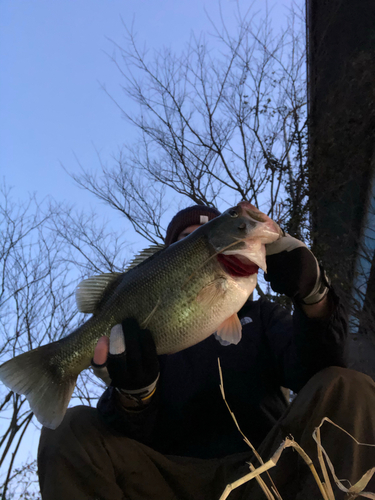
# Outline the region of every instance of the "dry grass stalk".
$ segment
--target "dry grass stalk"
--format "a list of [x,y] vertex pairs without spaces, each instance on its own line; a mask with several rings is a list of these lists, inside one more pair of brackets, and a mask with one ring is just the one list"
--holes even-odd
[[[227,485],[224,491],[219,500],[226,500],[231,492],[238,487],[252,479],[257,478],[261,474],[267,471],[276,465],[278,460],[280,457],[282,452],[286,447],[290,446],[291,441],[287,439],[280,446],[276,451],[269,461],[265,463],[253,471],[232,483]],[[271,496],[272,494],[264,483],[263,483],[266,488]]]
[[294,447],[309,467],[315,479],[322,494],[323,500],[331,500],[327,495],[326,491],[317,473],[312,461],[300,446],[292,439],[287,439],[281,443],[280,447],[276,451],[269,461],[265,464],[257,451],[241,430],[237,421],[226,400],[225,395],[222,372],[219,357],[218,360],[218,364],[220,379],[220,388],[223,399],[236,425],[244,440],[252,450],[259,461],[262,465],[256,469],[249,463],[252,472],[227,486],[219,500],[225,500],[229,495],[232,490],[254,478],[255,478],[265,494],[268,500],[273,500],[274,496],[263,480],[258,476],[266,471],[272,484],[272,488],[276,496],[277,500],[283,500],[267,471],[271,468],[275,466],[283,450],[288,447]]
[[[326,491],[309,456],[304,451],[294,440],[287,438],[281,444],[269,461],[268,461],[248,474],[228,485],[226,487],[219,500],[226,500],[231,492],[232,491],[243,484],[255,478],[260,480],[259,475],[274,467],[277,463],[284,449],[292,446],[300,455],[309,467],[318,485],[320,491],[324,500],[331,500],[327,495]],[[281,497],[278,493],[278,498],[282,498]],[[269,490],[264,483],[265,487]]]
[[[321,468],[324,480],[323,485],[328,496],[329,500],[335,500],[335,499],[331,484],[325,464],[323,457],[321,448],[318,445],[317,450],[318,460]],[[319,428],[315,429],[317,432],[317,437],[320,443],[320,428],[318,427]]]
[[[374,474],[375,472],[375,467],[373,467],[364,474],[358,482],[348,488],[345,487],[342,479],[341,481],[337,478],[334,467],[327,453],[321,443],[320,433],[320,429],[324,422],[328,422],[336,427],[346,434],[355,441],[357,445],[375,447],[375,444],[362,443],[355,439],[351,434],[328,418],[324,417],[318,427],[313,431],[313,438],[317,444],[319,462],[322,469],[326,484],[332,490],[326,468],[324,459],[325,459],[335,482],[338,488],[347,494],[350,500],[357,498],[358,496],[375,500],[375,494],[370,492],[363,491]],[[334,499],[333,491],[329,500]]]
[[[267,498],[267,500],[275,500],[274,496],[264,481],[260,476],[258,476],[254,479],[256,479]],[[282,499],[279,493],[276,489],[272,487],[273,492],[275,495],[277,500],[282,500]],[[249,467],[252,472],[256,470],[255,466],[252,463],[248,462]]]
[[370,492],[363,491],[375,472],[375,466],[367,471],[358,482],[348,488],[347,489],[337,477],[333,465],[321,443],[320,428],[325,421],[330,423],[338,428],[345,433],[359,445],[375,447],[375,444],[360,443],[349,433],[325,416],[320,424],[314,431],[312,436],[317,444],[318,459],[324,479],[323,484],[311,459],[301,447],[292,439],[285,439],[268,462],[264,463],[262,459],[253,446],[241,430],[237,421],[226,400],[225,396],[220,359],[218,359],[218,363],[220,378],[220,388],[223,399],[236,425],[244,440],[252,450],[261,464],[257,469],[251,464],[249,464],[251,472],[234,482],[227,485],[219,500],[226,500],[232,491],[243,484],[255,478],[265,494],[268,500],[273,500],[274,496],[260,476],[263,472],[267,472],[268,476],[272,483],[272,488],[278,500],[282,499],[267,471],[276,465],[284,449],[292,446],[299,454],[308,466],[320,490],[323,500],[335,500],[335,498],[324,459],[326,460],[331,473],[337,486],[348,495],[348,500],[353,500],[359,496],[375,500],[375,494]]
[[[220,362],[220,358],[218,358],[218,366],[220,378],[220,388],[223,399],[234,422],[238,430],[242,436],[245,442],[251,449],[262,466],[264,463],[261,457],[255,448],[242,431],[238,423],[234,414],[231,410],[226,400],[225,395],[221,366]],[[275,500],[274,496],[262,479],[258,475],[254,476],[265,494],[268,500]],[[274,491],[277,500],[282,500],[280,495],[270,476],[268,476],[273,486]],[[255,466],[250,465],[250,469]]]

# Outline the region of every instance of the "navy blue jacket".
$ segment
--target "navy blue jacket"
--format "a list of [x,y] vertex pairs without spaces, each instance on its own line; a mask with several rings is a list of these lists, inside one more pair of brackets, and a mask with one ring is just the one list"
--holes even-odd
[[196,345],[178,353],[159,357],[161,372],[157,391],[149,405],[141,411],[128,411],[121,406],[117,393],[112,387],[108,388],[98,403],[98,409],[105,422],[116,432],[138,440],[165,454],[209,458],[220,457],[248,450],[230,415],[221,395],[219,383],[218,357],[221,363],[226,399],[242,430],[256,448],[286,409],[287,402],[279,386],[283,386],[298,392],[315,373],[328,366],[345,366],[345,344],[347,325],[345,312],[334,292],[329,291],[335,303],[334,312],[328,320],[310,319],[297,306],[293,315],[280,306],[265,299],[247,302],[238,314],[243,325],[242,338],[238,345],[222,346],[213,335]]

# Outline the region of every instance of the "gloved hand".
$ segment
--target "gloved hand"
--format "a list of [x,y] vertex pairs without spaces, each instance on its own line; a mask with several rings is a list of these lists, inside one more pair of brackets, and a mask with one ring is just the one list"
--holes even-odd
[[97,350],[102,339],[99,340],[92,364],[95,373],[104,380],[102,368],[106,367],[112,385],[122,394],[135,401],[141,404],[146,401],[152,396],[156,389],[157,381],[159,377],[159,364],[156,352],[156,348],[150,331],[145,329],[141,329],[138,323],[135,319],[130,318],[125,320],[120,324],[116,325],[112,328],[109,343],[109,351],[107,359],[103,364],[97,364],[98,355]]
[[267,273],[264,278],[270,283],[273,290],[278,293],[283,294],[302,304],[310,305],[318,303],[325,297],[329,290],[329,284],[314,255],[305,244],[285,233],[279,239],[270,244],[266,245],[266,255]]

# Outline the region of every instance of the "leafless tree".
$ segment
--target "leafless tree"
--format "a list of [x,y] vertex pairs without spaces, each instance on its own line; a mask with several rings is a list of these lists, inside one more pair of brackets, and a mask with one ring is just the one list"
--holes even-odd
[[[122,75],[125,99],[131,99],[139,105],[139,113],[130,116],[118,102],[119,108],[139,132],[139,141],[126,146],[110,166],[100,160],[101,172],[97,174],[84,170],[73,176],[80,186],[88,190],[128,219],[136,232],[149,242],[162,242],[171,198],[176,198],[175,205],[191,202],[215,205],[222,209],[242,199],[250,200],[279,222],[290,233],[302,239],[309,238],[307,186],[307,124],[304,16],[292,11],[285,29],[274,33],[270,16],[258,20],[250,11],[243,16],[237,11],[237,29],[232,34],[223,20],[220,28],[212,24],[211,35],[192,36],[184,51],[177,55],[170,49],[152,53],[141,49],[132,30],[127,30],[127,48],[116,45],[117,53],[113,60]],[[126,247],[123,238],[96,222],[94,214],[77,213],[63,205],[39,205],[34,198],[18,208],[5,187],[2,192],[0,257],[2,286],[0,298],[1,314],[0,362],[31,348],[57,339],[71,331],[83,318],[77,315],[74,299],[74,289],[79,279],[93,274],[122,270],[126,263]],[[16,465],[16,459],[28,429],[36,424],[24,399],[2,388],[0,410],[5,427],[0,438],[0,459],[5,473],[2,477],[2,498],[32,498],[35,467],[32,461]],[[74,395],[87,405],[101,392],[89,382],[90,374],[83,374]]]
[[[119,237],[105,231],[105,222],[98,226],[95,214],[77,214],[70,208],[50,203],[39,204],[33,196],[24,205],[14,202],[11,191],[4,185],[0,190],[0,229],[2,236],[0,244],[1,283],[0,294],[0,363],[21,353],[58,339],[69,333],[84,319],[77,311],[74,295],[76,284],[83,277],[107,270],[123,269],[125,265],[123,246],[119,242]],[[1,422],[0,439],[1,499],[16,498],[27,498],[20,490],[35,482],[33,461],[36,457],[25,458],[25,462],[20,464],[19,455],[25,456],[25,437],[32,427],[39,427],[30,410],[24,396],[18,396],[1,384],[0,389],[0,414]],[[103,390],[97,380],[91,380],[90,373],[81,374],[73,399],[90,405]],[[33,489],[29,489],[27,499],[32,497]]]
[[[125,146],[110,164],[99,157],[100,173],[91,172],[82,167],[80,173],[72,175],[76,182],[130,221],[135,231],[148,242],[157,243],[163,241],[167,219],[178,206],[190,203],[215,205],[222,209],[244,199],[251,201],[277,221],[291,234],[308,242],[310,237],[308,201],[306,57],[304,13],[295,6],[282,30],[274,31],[270,14],[261,19],[250,11],[243,15],[237,10],[237,28],[231,32],[222,16],[220,27],[212,23],[210,34],[192,35],[184,50],[178,54],[167,48],[159,51],[148,51],[139,44],[133,30],[125,27],[128,43],[125,48],[113,42],[116,54],[113,58],[122,78],[124,104],[116,101],[117,106],[139,133],[137,142]],[[72,208],[56,204],[38,204],[34,197],[22,206],[14,203],[10,192],[4,186],[1,191],[0,222],[2,237],[0,241],[1,286],[0,293],[0,362],[39,345],[55,340],[68,333],[84,318],[77,315],[73,291],[79,280],[89,275],[123,270],[127,260],[125,238],[109,229],[110,225],[98,223],[94,213],[75,213]],[[2,498],[35,498],[35,456],[20,465],[16,460],[30,427],[37,425],[23,396],[16,395],[0,386],[1,431],[0,436],[0,457]],[[365,287],[373,260],[373,227],[369,224],[370,244],[362,246],[362,264],[358,268],[358,288],[354,303],[358,308],[352,317],[365,328],[370,324],[364,317]],[[77,385],[75,398],[89,405],[96,399],[102,388],[84,372]],[[130,114],[126,110],[129,99],[138,105],[138,113]],[[263,292],[269,292],[266,284],[262,283]]]
[[351,367],[364,372],[375,379],[375,336],[374,332],[375,316],[375,201],[375,197],[372,193],[370,197],[366,212],[367,212],[366,221],[362,229],[362,234],[357,253],[352,294],[350,305],[350,326],[352,335],[350,339],[351,343],[350,349],[351,355]]
[[[115,164],[111,166],[101,162],[101,176],[83,169],[73,176],[77,183],[120,212],[132,222],[135,231],[153,243],[163,239],[162,218],[172,198],[184,203],[189,201],[222,207],[246,198],[264,209],[291,233],[305,238],[307,226],[307,191],[306,140],[307,126],[304,17],[292,11],[284,29],[274,32],[269,14],[260,20],[250,12],[243,16],[238,9],[236,30],[233,34],[227,27],[223,18],[220,28],[211,23],[212,34],[193,35],[182,53],[176,54],[169,48],[153,52],[141,48],[132,30],[126,29],[128,46],[122,47],[113,42],[117,53],[112,58],[122,76],[125,104],[115,103],[139,133],[139,141],[125,147],[115,159]],[[139,106],[139,112],[131,115],[125,110],[129,98]]]
[[[0,355],[1,362],[41,344],[55,340],[69,331],[76,318],[77,313],[74,307],[71,286],[72,279],[69,268],[63,265],[60,256],[61,246],[52,233],[45,229],[54,212],[46,214],[34,198],[22,205],[15,204],[9,190],[4,185],[1,190],[0,224],[2,236],[0,246],[1,280],[0,303],[1,312],[0,323],[1,332]],[[17,395],[8,390],[2,385],[0,389],[1,401],[0,407],[2,424],[0,442],[0,466],[2,471],[7,471],[2,477],[2,498],[7,498],[7,489],[14,475],[13,467],[24,437],[33,420],[25,398]]]

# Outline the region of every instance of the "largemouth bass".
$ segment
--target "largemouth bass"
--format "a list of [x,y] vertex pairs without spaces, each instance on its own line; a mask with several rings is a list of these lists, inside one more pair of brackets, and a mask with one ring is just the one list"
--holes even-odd
[[149,328],[152,332],[158,354],[171,354],[187,348],[203,340],[215,332],[226,343],[238,343],[241,338],[241,326],[237,314],[256,286],[258,268],[266,269],[265,258],[265,244],[275,241],[280,235],[280,229],[274,222],[249,203],[242,202],[200,227],[184,239],[158,251],[153,255],[126,272],[92,277],[82,282],[77,291],[77,301],[79,310],[93,314],[91,318],[66,337],[18,356],[0,366],[0,380],[15,392],[26,396],[32,410],[40,422],[47,427],[54,429],[61,423],[70,400],[79,373],[90,365],[97,340],[104,335],[109,336],[112,327],[129,317],[136,318],[141,326]]

